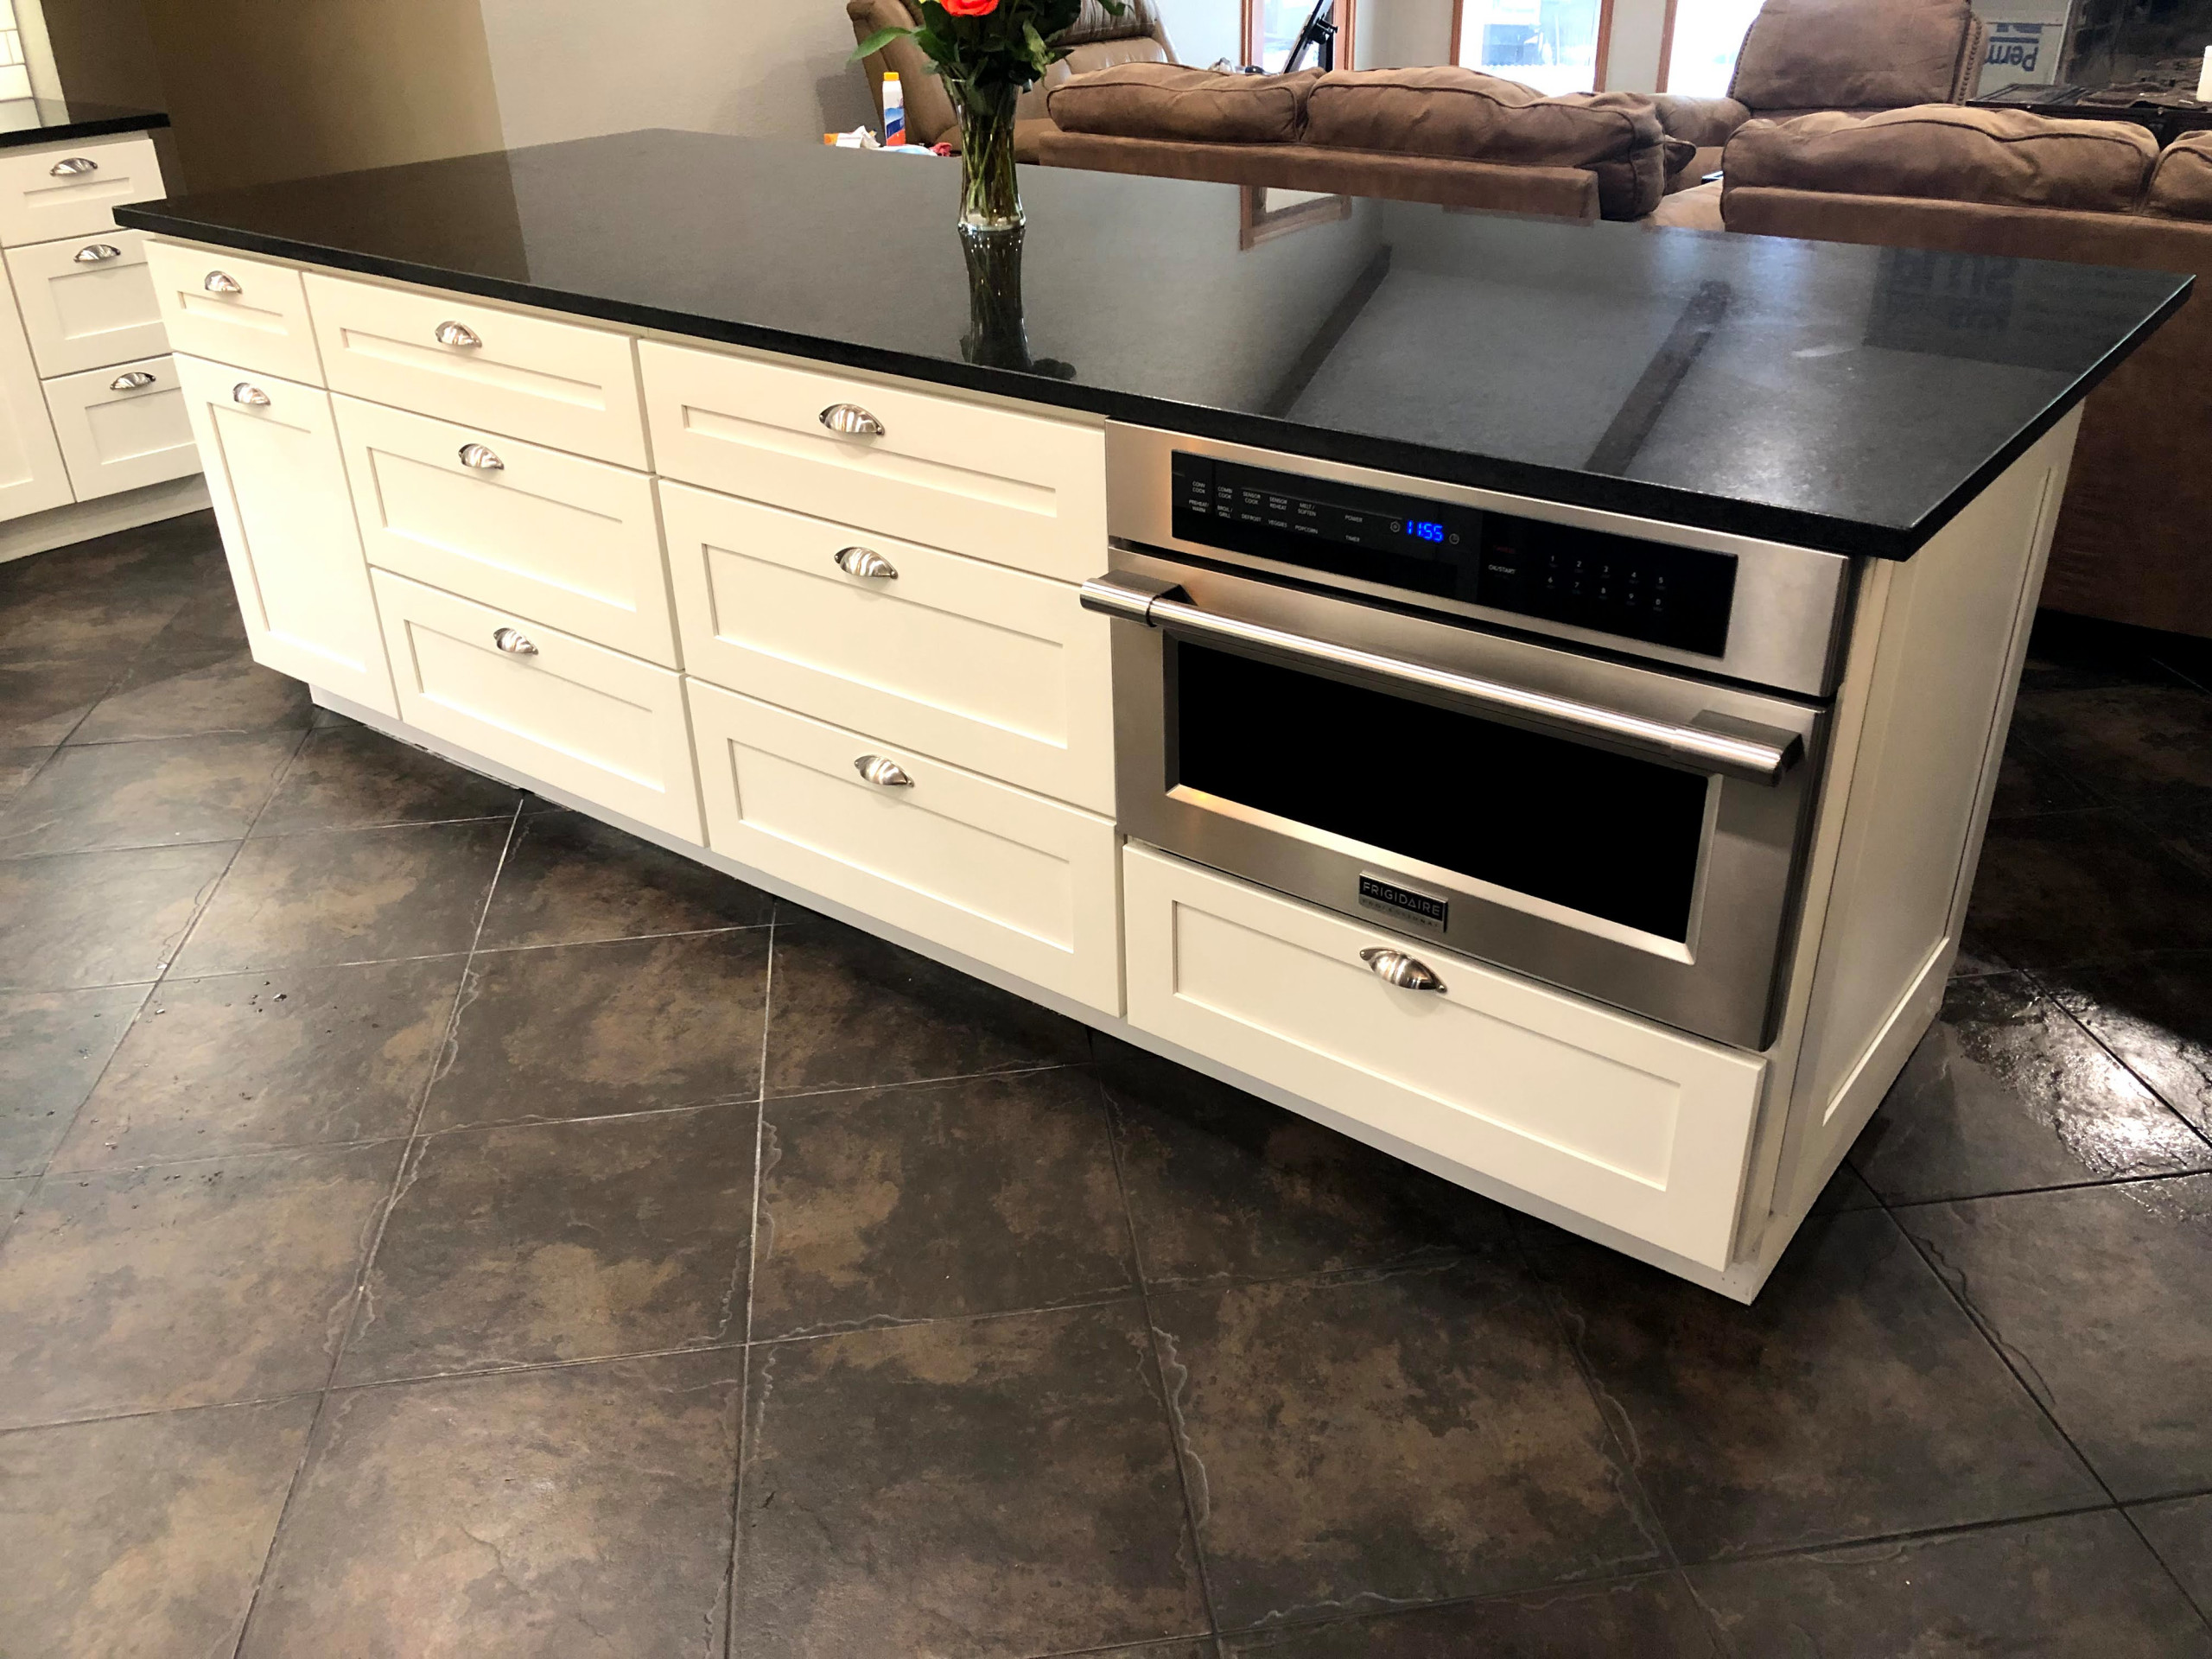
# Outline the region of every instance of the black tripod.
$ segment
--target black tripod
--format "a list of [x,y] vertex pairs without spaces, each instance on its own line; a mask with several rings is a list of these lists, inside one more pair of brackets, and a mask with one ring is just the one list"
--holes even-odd
[[1317,0],[1314,8],[1292,46],[1283,73],[1297,72],[1309,46],[1316,49],[1318,67],[1325,71],[1335,67],[1335,42],[1338,29],[1333,20],[1333,0]]

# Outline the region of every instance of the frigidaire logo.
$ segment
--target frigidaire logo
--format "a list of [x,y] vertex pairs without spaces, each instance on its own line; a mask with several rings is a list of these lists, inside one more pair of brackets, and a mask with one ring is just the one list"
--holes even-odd
[[1358,878],[1357,898],[1362,906],[1440,934],[1448,926],[1449,901],[1408,888],[1363,872]]

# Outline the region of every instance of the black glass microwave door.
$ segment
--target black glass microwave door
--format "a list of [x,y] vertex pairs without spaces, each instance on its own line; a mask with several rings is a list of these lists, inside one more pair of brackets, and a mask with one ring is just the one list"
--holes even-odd
[[1702,838],[1707,777],[1187,643],[1170,642],[1171,703],[1176,741],[1169,782],[1672,940],[1686,942]]

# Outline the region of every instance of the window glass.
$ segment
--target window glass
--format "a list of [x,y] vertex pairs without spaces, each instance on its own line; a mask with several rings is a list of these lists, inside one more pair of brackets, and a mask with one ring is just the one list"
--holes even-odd
[[1597,45],[1603,10],[1602,0],[1460,0],[1459,64],[1533,86],[1549,95],[1592,91],[1597,84]]
[[1744,37],[1763,0],[1676,0],[1663,92],[1694,97],[1720,97],[1726,94]]
[[[1260,33],[1257,55],[1252,60],[1269,73],[1280,73],[1285,68],[1292,46],[1314,10],[1314,0],[1262,0],[1256,23]],[[1318,50],[1309,47],[1301,67],[1309,70],[1319,66]],[[1338,34],[1337,56],[1338,67],[1344,67],[1346,37]]]

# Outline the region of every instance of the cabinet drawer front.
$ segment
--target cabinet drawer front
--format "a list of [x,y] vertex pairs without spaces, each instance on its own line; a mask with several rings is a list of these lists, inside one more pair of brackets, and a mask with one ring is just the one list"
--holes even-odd
[[143,232],[111,230],[87,237],[7,250],[5,258],[40,374],[53,377],[159,354],[170,349],[157,306]]
[[[123,204],[157,199],[164,194],[152,140],[141,135],[128,137],[83,140],[52,149],[0,153],[0,243],[12,246],[114,229],[111,208]],[[91,170],[72,168],[67,162],[91,162]]]
[[327,385],[335,391],[640,469],[648,465],[632,346],[628,337],[493,308],[454,296],[388,289],[309,273],[304,280]]
[[653,493],[649,477],[594,461],[341,397],[334,399],[365,553],[370,563],[672,668],[678,666]]
[[[479,605],[379,569],[372,573],[392,663],[402,719],[601,805],[697,843],[702,841],[697,792],[679,675],[505,612]],[[536,651],[518,655],[494,643],[500,630],[516,630]]]
[[175,359],[254,657],[266,665],[395,715],[398,713],[353,512],[330,398],[321,390],[179,355]]
[[[1129,1021],[1414,1145],[1717,1270],[1727,1265],[1765,1064],[1185,863],[1132,842],[1125,850]],[[1399,989],[1375,976],[1359,953],[1375,946],[1410,953],[1445,982],[1441,992]]]
[[[1007,568],[666,482],[660,486],[688,668],[719,684],[900,743],[1035,791],[1109,813],[1114,809],[1108,620],[1082,609],[1074,587]],[[839,554],[857,547],[893,573],[868,577],[839,566]]]
[[[1114,829],[1109,821],[904,749],[693,680],[687,681],[699,747],[710,846],[718,852],[1111,1014],[1120,1011],[1118,906]],[[912,780],[903,788],[864,782],[855,764],[864,756],[893,762]]]
[[149,238],[145,245],[157,307],[171,349],[305,383],[321,384],[322,375],[300,270],[238,257],[228,251],[198,248]]
[[164,355],[44,382],[44,391],[77,499],[82,501],[195,474],[200,467],[182,386],[170,358]]
[[[937,395],[648,341],[639,349],[658,471],[671,478],[1077,582],[1099,574],[1105,550],[1103,436],[1097,429],[992,409]],[[884,430],[876,436],[840,435],[823,424],[823,412],[849,404],[874,416]]]

